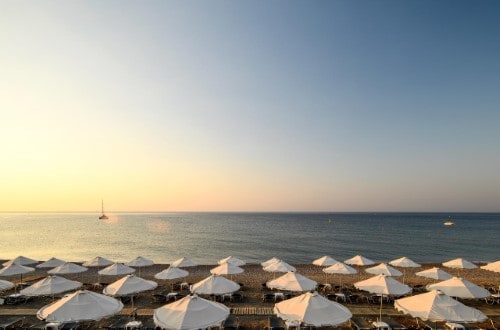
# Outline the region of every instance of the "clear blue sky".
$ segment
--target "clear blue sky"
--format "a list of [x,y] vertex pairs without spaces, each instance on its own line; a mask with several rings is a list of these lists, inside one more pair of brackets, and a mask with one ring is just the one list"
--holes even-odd
[[0,6],[0,110],[2,114],[0,137],[5,144],[0,171],[2,210],[95,210],[103,197],[110,209],[129,211],[198,211],[223,210],[258,211],[500,211],[500,2],[491,1],[1,1]]

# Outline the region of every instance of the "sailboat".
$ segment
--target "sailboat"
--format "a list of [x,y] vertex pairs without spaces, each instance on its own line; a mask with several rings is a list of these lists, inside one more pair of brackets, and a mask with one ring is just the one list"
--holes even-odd
[[102,201],[102,215],[100,216],[99,217],[100,220],[104,220],[108,219],[108,217],[106,214],[105,216],[103,204],[103,199]]

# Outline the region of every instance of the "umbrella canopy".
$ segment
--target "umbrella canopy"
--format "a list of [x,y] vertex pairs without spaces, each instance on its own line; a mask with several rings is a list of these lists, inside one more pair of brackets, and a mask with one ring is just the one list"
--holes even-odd
[[192,293],[203,294],[224,294],[234,292],[240,289],[240,285],[237,283],[225,278],[225,277],[214,275],[212,275],[192,285],[191,290]]
[[103,293],[107,295],[115,296],[119,296],[128,295],[139,292],[151,290],[155,289],[158,285],[156,282],[143,279],[134,275],[126,275],[126,276],[110,284],[104,288]]
[[421,265],[406,257],[401,257],[403,258],[395,259],[389,262],[389,264],[396,267],[411,268],[416,268],[421,267]]
[[[366,280],[354,283],[355,287],[361,290],[367,291],[371,293],[383,295],[389,295],[400,296],[409,293],[412,289],[408,286],[396,280],[391,277],[383,275],[377,275]],[[382,309],[383,299],[380,299],[379,320],[382,321]]]
[[155,308],[153,318],[155,324],[161,328],[181,330],[207,328],[213,326],[220,326],[223,321],[229,316],[230,309],[222,304],[210,301],[194,295],[189,295],[179,300],[156,309]]
[[112,265],[114,262],[105,258],[98,256],[85,262],[82,265],[86,267],[104,267]]
[[415,275],[419,276],[433,279],[438,280],[447,280],[452,278],[453,276],[437,267],[433,267],[433,268],[421,271],[416,273]]
[[118,313],[123,308],[123,304],[114,298],[86,290],[80,290],[75,293],[69,294],[51,304],[42,307],[37,313],[37,317],[48,322],[75,322],[91,320],[97,321],[108,316]]
[[15,286],[14,283],[8,281],[2,280],[0,280],[0,291],[7,290],[13,288]]
[[65,262],[65,263],[50,270],[46,273],[53,274],[71,274],[84,272],[88,270],[88,268],[69,262]]
[[275,289],[298,292],[314,290],[318,283],[300,274],[293,272],[289,272],[275,279],[271,280],[266,283],[267,287],[271,289]]
[[69,280],[65,278],[53,275],[51,275],[43,279],[20,291],[21,294],[28,296],[32,296],[53,295],[68,291],[74,290],[82,286],[81,282]]
[[163,280],[168,280],[180,278],[185,277],[189,275],[188,271],[175,267],[168,267],[168,268],[154,275],[155,278]]
[[8,276],[21,275],[35,270],[35,268],[25,266],[12,262],[0,270],[0,276]]
[[473,283],[466,280],[460,278],[454,277],[444,281],[429,285],[426,288],[429,290],[439,290],[448,295],[454,297],[469,299],[485,298],[490,296],[490,292],[487,290]]
[[365,271],[368,273],[378,275],[396,276],[400,276],[404,274],[403,273],[396,269],[384,263],[382,263],[374,267],[368,268]]
[[443,263],[442,265],[449,268],[464,269],[473,269],[477,268],[477,266],[469,261],[468,261],[465,259],[461,258],[457,258]]
[[357,270],[343,263],[339,262],[336,263],[328,267],[323,269],[323,272],[330,274],[342,274],[347,275],[356,274]]
[[401,296],[411,292],[411,288],[408,286],[403,284],[396,280],[391,277],[383,275],[378,275],[365,280],[354,283],[355,287],[361,290],[367,291],[371,293],[387,295]]
[[262,268],[264,269],[262,270],[269,272],[292,272],[296,271],[296,268],[281,260],[279,260]]
[[227,263],[237,266],[242,266],[246,264],[246,262],[238,258],[233,256],[229,256],[229,257],[222,259],[218,261],[218,264],[222,264]]
[[227,275],[238,274],[244,272],[244,269],[241,268],[233,264],[229,263],[223,263],[216,267],[211,269],[209,273],[216,275]]
[[491,271],[500,273],[500,260],[498,261],[489,263],[486,265],[479,267],[482,269],[488,270]]
[[481,322],[487,319],[487,316],[478,310],[467,306],[439,291],[433,289],[433,291],[409,297],[399,299],[395,301],[394,305],[396,309],[402,312],[425,320],[429,320],[435,322],[441,321],[464,322]]
[[181,258],[176,260],[170,264],[170,267],[190,267],[197,266],[198,264],[191,260],[185,257],[183,257]]
[[125,275],[130,274],[135,272],[135,269],[125,265],[121,263],[115,263],[99,271],[98,272],[99,275],[110,275],[108,276],[117,275]]
[[288,321],[297,321],[318,327],[325,326],[336,326],[346,322],[352,317],[352,313],[345,307],[335,302],[329,300],[320,295],[316,292],[312,293],[308,292],[298,296],[275,304],[274,311],[278,317]]
[[337,261],[329,256],[323,256],[323,257],[316,259],[312,262],[313,265],[322,266],[329,266],[333,265],[338,262],[339,261]]
[[24,266],[33,264],[38,263],[38,261],[33,259],[28,258],[23,256],[19,256],[15,258],[5,262],[1,265],[6,266],[7,266],[12,263],[16,263],[16,264]]
[[[0,270],[0,276],[9,276],[20,275],[20,282],[22,282],[22,275],[26,273],[31,272],[35,270],[35,268],[20,265],[14,262],[9,262],[8,265],[1,269]],[[17,291],[17,286],[15,286],[15,290]]]
[[154,262],[150,259],[140,256],[138,256],[138,257],[125,264],[126,266],[135,267],[145,267],[154,265]]
[[52,258],[36,266],[36,268],[54,268],[59,266],[65,263],[66,261],[53,257]]
[[268,266],[269,265],[278,261],[280,261],[280,259],[276,257],[273,257],[261,263],[261,266],[264,267]]
[[353,257],[344,261],[344,263],[351,265],[364,266],[372,265],[376,263],[375,262],[371,260],[360,255],[357,255]]

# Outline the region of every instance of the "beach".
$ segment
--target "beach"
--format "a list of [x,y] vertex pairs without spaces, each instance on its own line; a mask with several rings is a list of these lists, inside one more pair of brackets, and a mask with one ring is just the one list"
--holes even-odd
[[[264,288],[262,284],[283,274],[265,272],[259,264],[250,264],[242,266],[244,273],[225,276],[243,285],[240,293],[244,296],[243,301],[239,302],[223,301],[225,305],[231,308],[231,314],[238,318],[241,327],[247,329],[261,329],[266,326],[268,318],[272,313],[273,301],[262,301],[262,294],[271,290]],[[158,280],[154,278],[155,274],[167,268],[169,264],[156,264],[152,266],[140,268],[140,277],[155,281],[160,285],[153,291],[144,292],[134,295],[134,311],[129,301],[120,313],[126,316],[135,312],[139,318],[146,320],[152,319],[153,310],[164,305],[153,301],[153,293],[161,293],[172,292],[171,283],[180,282],[195,283],[209,276],[210,270],[216,265],[203,265],[185,268],[190,273],[187,277],[177,280]],[[500,283],[500,274],[480,269],[450,269],[436,263],[426,263],[418,268],[399,268],[405,273],[404,282],[413,287],[424,286],[438,281],[421,277],[415,276],[415,272],[434,267],[439,267],[451,274],[458,276],[485,287],[498,287]],[[374,276],[362,270],[368,267],[360,267],[360,273],[352,275],[327,275],[322,271],[323,267],[315,266],[311,264],[295,264],[297,272],[321,284],[328,283],[332,285],[332,289],[320,290],[320,294],[325,294],[348,288],[354,290],[352,283]],[[52,297],[35,297],[23,305],[3,305],[0,309],[0,318],[4,319],[14,316],[20,316],[25,317],[25,325],[36,322],[35,314],[39,308],[52,301]],[[466,305],[479,309],[493,320],[496,327],[500,327],[500,305],[489,305],[483,299],[463,301]],[[102,293],[102,288],[92,286],[98,281],[97,268],[90,268],[86,272],[79,274],[71,274],[63,277],[85,283],[85,288]],[[369,317],[377,317],[380,306],[364,302],[354,303],[339,301],[350,309],[353,314]],[[413,319],[396,311],[391,304],[383,307],[383,315],[391,316],[407,326],[412,326]],[[23,282],[32,283],[46,276],[46,270],[38,269],[34,272],[26,274],[23,278]],[[111,283],[124,276],[104,276],[99,277],[101,283],[106,284]],[[489,321],[481,325],[485,328],[492,328],[492,323]],[[2,296],[13,294],[14,290],[3,291]],[[175,291],[185,294],[190,293],[185,289]],[[13,276],[8,280],[19,281],[19,277]],[[396,278],[403,282],[403,276]],[[139,277],[139,269],[134,273]],[[342,283],[342,288],[334,288]]]

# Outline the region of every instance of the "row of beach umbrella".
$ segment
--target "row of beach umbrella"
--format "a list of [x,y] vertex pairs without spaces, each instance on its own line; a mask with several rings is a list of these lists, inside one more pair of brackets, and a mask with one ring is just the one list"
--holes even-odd
[[[194,294],[155,310],[154,319],[156,324],[164,328],[181,329],[200,328],[221,324],[229,314],[229,309],[225,306],[199,297],[195,294],[220,294],[237,291],[240,285],[220,276],[212,275],[190,287]],[[274,312],[285,320],[305,323],[317,326],[329,325],[334,326],[345,322],[352,316],[348,309],[315,293],[307,292],[302,295],[276,304]],[[418,297],[415,296],[396,300],[395,307],[407,314],[420,313],[419,317],[425,319],[463,322],[468,321],[480,321],[487,318],[478,311],[465,306],[452,299],[450,304],[442,287],[437,291],[432,291],[417,300],[404,300]],[[84,290],[80,290],[40,309],[38,313],[39,318],[49,321],[66,322],[67,313],[72,310],[71,305],[72,301],[81,305],[83,301],[88,301],[89,310],[80,308],[80,315],[71,315],[69,321],[96,320],[117,313],[124,306],[115,299]],[[286,271],[286,274],[267,283],[268,287],[298,292],[313,290],[317,283],[295,272],[293,267],[276,258],[263,266],[267,271],[280,272]],[[364,281],[354,283],[357,288],[373,293],[399,296],[409,293],[411,289],[405,285],[388,276],[379,275]],[[149,290],[157,287],[155,282],[141,279],[131,274],[106,287],[104,293],[111,295],[130,294],[132,289],[124,290],[125,286],[132,287],[136,290]],[[243,269],[236,265],[238,258],[229,257],[223,262],[219,262],[220,265],[211,270],[212,274],[229,274],[242,272]],[[172,264],[169,268],[159,273],[154,277],[169,279],[187,275],[187,271],[178,268]],[[451,309],[457,315],[442,315],[438,313],[439,309],[435,306],[430,307],[431,314],[423,316],[422,307],[424,301],[448,306],[442,311],[449,313]],[[184,259],[176,266],[188,268],[190,263],[188,259]],[[57,276],[52,276],[52,282],[58,282]],[[68,286],[75,280],[63,283]],[[427,289],[435,289],[429,285]]]

